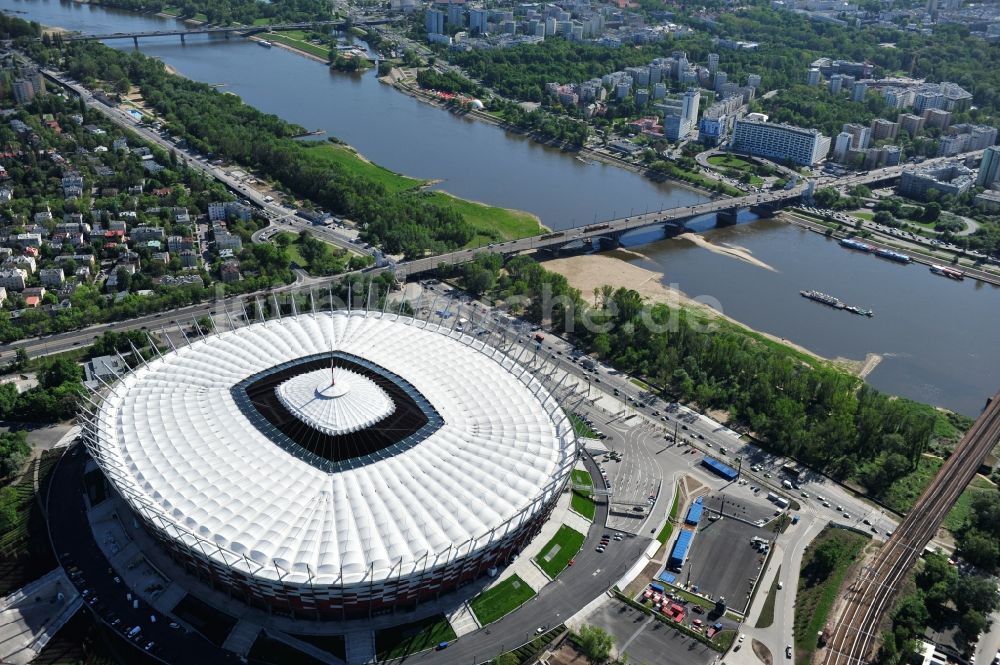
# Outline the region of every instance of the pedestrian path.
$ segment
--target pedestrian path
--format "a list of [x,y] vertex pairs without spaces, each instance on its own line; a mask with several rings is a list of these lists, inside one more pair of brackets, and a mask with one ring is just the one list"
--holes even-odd
[[53,636],[82,607],[83,601],[60,566],[49,573],[0,600],[0,662],[26,665],[34,660]]
[[462,604],[447,616],[449,623],[456,634],[459,637],[475,631],[481,627],[474,615],[467,602]]

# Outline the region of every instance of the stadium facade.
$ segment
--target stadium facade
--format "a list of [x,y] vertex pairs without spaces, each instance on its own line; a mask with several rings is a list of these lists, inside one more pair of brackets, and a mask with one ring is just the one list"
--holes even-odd
[[144,527],[189,572],[246,603],[295,617],[345,619],[410,608],[470,582],[505,563],[538,533],[565,487],[577,456],[576,436],[556,397],[524,365],[476,335],[404,316],[364,311],[332,311],[271,320],[206,337],[141,363],[94,397],[92,409],[81,417],[86,444],[112,487]]

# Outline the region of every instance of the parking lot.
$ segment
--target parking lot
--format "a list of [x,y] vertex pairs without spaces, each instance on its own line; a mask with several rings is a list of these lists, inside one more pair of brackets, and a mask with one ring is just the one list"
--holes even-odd
[[688,558],[677,578],[677,582],[697,587],[697,592],[713,599],[725,597],[727,606],[739,612],[745,612],[750,592],[766,558],[752,543],[752,537],[773,541],[775,535],[772,531],[730,518],[710,520],[706,514],[692,543]]
[[586,619],[587,623],[601,627],[614,635],[618,653],[626,652],[631,663],[655,663],[659,665],[706,665],[714,660],[718,654],[710,648],[634,608],[617,601],[608,601]]

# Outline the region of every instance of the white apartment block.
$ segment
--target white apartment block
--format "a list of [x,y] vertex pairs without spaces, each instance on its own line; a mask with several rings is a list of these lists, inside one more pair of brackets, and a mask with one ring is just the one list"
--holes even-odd
[[790,125],[741,119],[736,121],[731,146],[734,151],[748,153],[752,155],[808,166],[812,166],[825,158],[830,149],[831,139],[821,134],[818,130],[795,127]]

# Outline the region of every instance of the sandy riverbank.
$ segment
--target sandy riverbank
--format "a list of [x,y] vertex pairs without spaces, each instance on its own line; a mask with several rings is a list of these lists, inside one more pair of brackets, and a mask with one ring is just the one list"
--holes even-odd
[[[748,329],[746,325],[724,314],[678,289],[671,288],[663,283],[664,274],[634,265],[623,259],[629,256],[642,256],[630,251],[616,250],[609,253],[581,255],[547,261],[542,264],[547,270],[563,275],[573,287],[579,289],[584,299],[591,298],[594,290],[608,283],[617,288],[622,287],[638,292],[646,302],[691,309],[711,318],[725,320]],[[754,331],[771,340],[819,360],[832,362],[844,369],[863,378],[875,368],[882,358],[876,354],[870,354],[863,360],[843,358],[826,358],[788,340],[764,332]]]
[[758,267],[774,272],[776,272],[775,268],[753,256],[750,250],[734,245],[718,245],[711,242],[702,236],[694,233],[689,232],[680,234],[678,238],[688,241],[699,247],[715,253],[737,259]]

